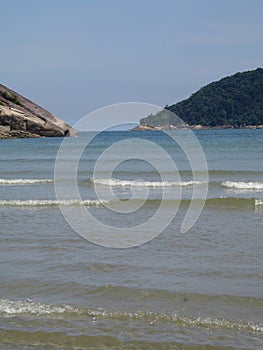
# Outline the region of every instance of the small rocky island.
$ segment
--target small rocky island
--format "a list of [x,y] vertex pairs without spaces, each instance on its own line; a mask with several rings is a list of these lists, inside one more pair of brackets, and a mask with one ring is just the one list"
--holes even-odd
[[77,136],[77,131],[65,122],[31,101],[12,90],[0,84],[0,139],[17,138],[51,137]]

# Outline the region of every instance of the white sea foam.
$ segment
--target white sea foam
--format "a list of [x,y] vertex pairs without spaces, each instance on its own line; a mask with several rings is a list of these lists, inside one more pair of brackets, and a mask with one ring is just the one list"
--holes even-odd
[[0,181],[0,185],[23,185],[30,184],[47,183],[51,183],[54,181],[51,179],[5,179],[1,178]]
[[175,182],[165,181],[161,182],[155,181],[131,180],[124,180],[111,178],[109,179],[94,179],[94,178],[90,180],[93,184],[98,185],[106,186],[127,187],[158,187],[163,187],[184,186],[190,186],[203,184],[203,182],[197,181],[185,181]]
[[226,181],[222,182],[222,184],[224,187],[236,189],[247,190],[263,190],[263,182],[239,182],[229,181]]
[[50,315],[54,316],[58,314],[60,318],[65,313],[68,315],[78,315],[78,317],[90,315],[93,319],[98,318],[115,319],[142,320],[146,319],[150,322],[161,321],[168,321],[180,324],[186,326],[191,326],[227,329],[234,330],[262,333],[263,329],[262,325],[251,322],[243,323],[225,319],[194,317],[187,317],[182,315],[148,312],[140,311],[134,312],[109,310],[101,308],[99,309],[79,308],[75,306],[64,304],[60,305],[42,304],[31,300],[21,301],[15,301],[4,299],[0,299],[0,314],[11,316],[25,314],[48,317]]
[[44,199],[40,200],[0,200],[0,206],[4,206],[25,207],[39,207],[60,206],[74,206],[83,205],[91,207],[94,206],[96,207],[105,205],[108,201],[98,200],[83,200],[81,201],[76,199],[62,200],[53,200]]
[[263,206],[263,199],[255,199],[255,206]]
[[[261,324],[256,324],[252,322],[245,323],[241,322],[234,322],[230,320],[224,319],[211,318],[209,317],[204,318],[200,317],[196,318],[186,317],[179,317],[178,321],[185,324],[186,325],[193,326],[197,326],[213,328],[218,328],[234,330],[245,331],[262,332],[263,328]],[[174,318],[176,321],[177,317],[175,314]]]
[[9,315],[22,314],[26,313],[33,314],[42,315],[55,313],[59,313],[60,314],[65,312],[75,310],[69,305],[64,305],[60,306],[44,304],[37,303],[30,301],[13,301],[5,299],[0,299],[0,313],[4,313]]

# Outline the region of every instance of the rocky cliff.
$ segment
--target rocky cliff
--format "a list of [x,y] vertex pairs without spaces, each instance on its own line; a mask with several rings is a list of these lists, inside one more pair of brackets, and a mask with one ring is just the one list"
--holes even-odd
[[17,138],[40,137],[53,137],[76,136],[77,134],[76,130],[62,120],[56,117],[43,108],[12,90],[0,84],[0,138]]

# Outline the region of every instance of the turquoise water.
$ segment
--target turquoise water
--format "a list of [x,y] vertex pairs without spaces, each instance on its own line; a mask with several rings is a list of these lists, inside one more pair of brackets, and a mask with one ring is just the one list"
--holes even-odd
[[[182,234],[180,229],[192,198],[193,186],[204,186],[205,171],[201,168],[195,179],[189,161],[182,150],[164,132],[107,132],[97,135],[81,154],[77,176],[80,198],[66,196],[58,199],[55,192],[54,171],[57,154],[63,139],[53,138],[18,140],[0,140],[1,153],[0,188],[0,264],[0,349],[7,349],[248,349],[262,349],[263,318],[262,245],[263,195],[263,130],[197,130],[195,134],[203,148],[209,172],[207,201],[199,218],[189,231]],[[125,231],[145,222],[155,214],[164,200],[162,195],[165,188],[166,194],[165,203],[167,211],[178,206],[174,220],[155,238],[144,244],[128,249],[113,249],[94,244],[80,237],[63,217],[60,207],[71,208],[76,216],[83,206],[100,222]],[[141,149],[141,154],[147,154],[147,162],[131,156],[141,148],[138,138],[150,141],[167,151],[167,159],[146,148]],[[146,190],[147,198],[139,209],[131,213],[117,213],[106,206],[120,198],[122,203],[140,204]],[[129,139],[131,143],[124,144],[120,152],[107,155],[99,172],[94,173],[98,158],[105,150],[118,142]],[[69,152],[62,161],[67,165],[75,151],[93,134],[82,133],[79,138],[68,139]],[[72,179],[65,166],[65,171],[57,181],[68,189]],[[108,178],[107,167],[122,158],[122,152],[128,159],[121,162]],[[178,175],[167,166],[169,156],[178,167]],[[96,233],[102,241],[108,233],[101,226]],[[162,170],[161,174],[150,164],[157,158]],[[148,231],[157,229],[152,224]],[[166,211],[162,217],[166,221]],[[174,130],[172,136],[177,138]],[[86,230],[91,230],[88,224]]]

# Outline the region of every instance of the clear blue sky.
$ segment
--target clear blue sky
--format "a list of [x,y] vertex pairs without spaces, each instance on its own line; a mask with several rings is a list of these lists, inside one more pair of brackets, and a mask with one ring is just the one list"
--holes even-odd
[[109,104],[138,101],[160,105],[172,104],[190,96],[194,92],[208,83],[239,71],[250,70],[263,65],[263,0],[92,0],[58,1],[50,0],[2,1],[0,28],[1,32],[0,57],[1,83],[15,90],[39,104],[58,116],[73,124],[88,113]]

